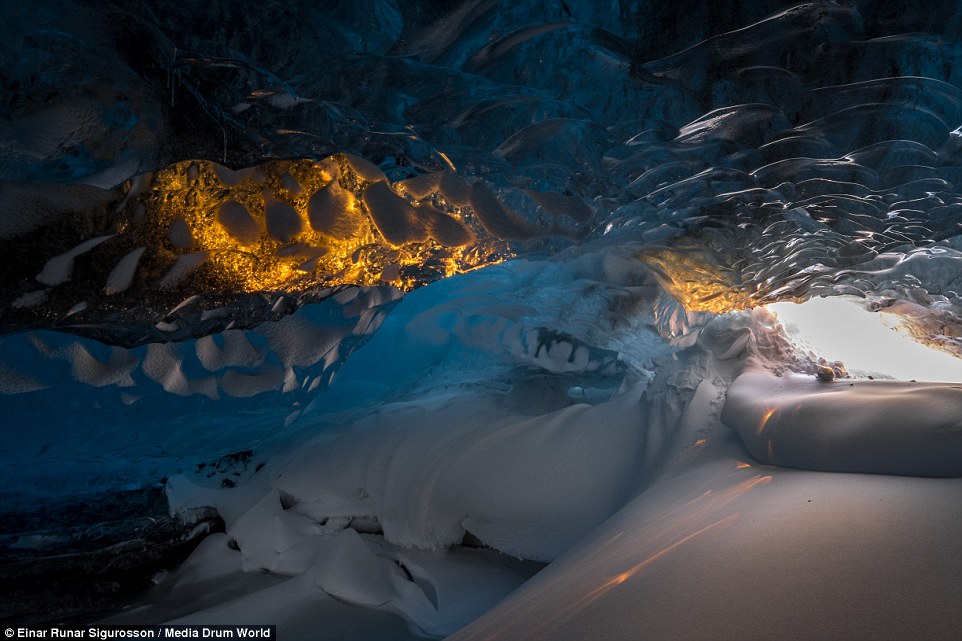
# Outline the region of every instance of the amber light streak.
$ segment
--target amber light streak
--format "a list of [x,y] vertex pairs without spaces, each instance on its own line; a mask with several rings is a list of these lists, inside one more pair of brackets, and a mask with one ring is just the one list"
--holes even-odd
[[608,579],[585,595],[581,600],[573,604],[574,608],[579,609],[586,606],[608,591],[626,582],[635,575],[651,565],[697,537],[715,528],[732,522],[738,518],[739,514],[735,513],[727,516],[683,537],[658,551],[624,571]]
[[763,415],[758,427],[757,432],[760,436],[763,433],[769,421],[776,411],[777,408],[774,407],[767,409]]
[[773,479],[773,475],[758,475],[720,492],[716,495],[725,503],[742,495],[760,485],[766,484]]
[[[574,588],[557,602],[549,603],[539,600],[538,593],[530,593],[514,602],[513,611],[502,612],[501,616],[491,621],[489,629],[485,630],[485,639],[504,639],[504,624],[508,618],[523,621],[533,616],[540,623],[530,631],[525,638],[555,638],[554,632],[585,608],[706,533],[735,522],[741,513],[730,509],[723,516],[719,513],[741,496],[773,480],[773,476],[753,473],[747,478],[745,472],[728,472],[731,476],[744,479],[726,488],[706,488],[703,484],[680,498],[676,497],[667,505],[653,513],[646,510],[643,521],[632,521],[632,525],[591,546],[591,550],[567,570],[568,574],[577,573],[585,577],[583,583],[589,586],[588,591],[573,593]],[[646,546],[654,547],[656,541],[664,543],[660,548],[630,566],[600,580],[595,579],[599,568],[612,565],[615,557],[632,555],[635,551]],[[549,617],[543,617],[537,610],[545,606],[559,611]],[[721,478],[715,478],[710,485],[725,484]]]

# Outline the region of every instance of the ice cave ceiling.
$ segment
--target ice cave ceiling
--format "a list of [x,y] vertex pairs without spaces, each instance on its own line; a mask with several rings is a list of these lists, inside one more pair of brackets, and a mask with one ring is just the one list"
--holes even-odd
[[[389,602],[414,635],[439,637],[459,629],[592,531],[613,573],[602,578],[589,547],[586,575],[601,587],[573,600],[572,617],[696,535],[710,542],[732,525],[754,532],[736,513],[681,531],[777,478],[763,508],[782,515],[783,487],[821,487],[839,505],[829,525],[850,532],[858,482],[811,475],[862,472],[878,475],[878,487],[904,487],[894,476],[959,477],[958,385],[962,370],[962,3],[901,1],[357,0],[348,1],[8,0],[0,4],[0,504],[0,589],[11,596],[0,612],[39,621],[48,576],[69,577],[64,618],[120,609],[123,590],[145,588],[158,569],[176,566],[216,519],[223,530],[187,569],[233,562],[239,594],[257,582],[313,581],[305,549],[344,563],[315,586],[335,601],[356,588],[366,617]],[[816,298],[832,300],[805,320],[844,344],[867,336],[858,319],[894,317],[903,334],[942,351],[938,381],[911,388],[930,365],[868,381],[894,363],[871,364],[839,386],[845,365],[792,342],[767,305]],[[475,567],[479,544],[521,559],[500,588],[451,619],[439,605],[444,581],[415,584],[418,567]],[[823,430],[793,459],[774,446],[777,426],[798,427],[798,397]],[[940,516],[918,521],[943,537],[932,554],[952,546],[954,496],[926,478],[942,503],[906,498]],[[637,494],[632,537],[596,530]],[[119,584],[99,566],[132,539],[146,551],[117,553],[136,570]],[[827,446],[840,414],[864,437]],[[952,554],[938,580],[957,595],[959,558]],[[688,472],[693,474],[638,495],[664,470]],[[402,582],[397,595],[364,573],[370,566]],[[860,351],[907,362],[878,340]],[[167,510],[204,521],[188,535]],[[834,304],[860,300],[852,316],[829,316]],[[542,600],[552,626],[558,606],[549,590]],[[958,608],[936,622],[957,633]],[[741,375],[756,356],[770,372]],[[894,510],[877,523],[911,523]],[[812,473],[777,476],[782,464]],[[626,571],[621,560],[648,550]],[[88,598],[92,581],[109,593]],[[346,587],[332,576],[363,577]],[[875,408],[858,424],[859,404]]]
[[[341,285],[393,285],[405,289],[513,256],[549,256],[586,242],[632,245],[689,311],[726,311],[778,300],[843,293],[939,308],[940,327],[918,330],[927,339],[959,351],[962,146],[960,51],[954,37],[962,14],[955,2],[923,7],[896,2],[714,3],[412,2],[197,4],[156,0],[133,3],[6,3],[2,30],[3,269],[1,323],[4,331],[51,325],[124,345],[178,338],[274,318]],[[203,300],[185,309],[221,310],[222,323],[201,323],[178,304],[201,293]]]

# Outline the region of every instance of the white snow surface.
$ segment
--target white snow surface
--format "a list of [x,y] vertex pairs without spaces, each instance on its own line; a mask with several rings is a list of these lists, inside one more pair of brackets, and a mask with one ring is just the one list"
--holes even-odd
[[[415,637],[460,639],[718,639],[905,638],[915,630],[932,639],[953,639],[962,623],[956,604],[962,596],[962,564],[957,543],[962,532],[960,384],[837,380],[830,384],[793,372],[815,364],[793,346],[773,316],[763,310],[718,316],[686,347],[672,347],[655,332],[660,294],[608,252],[603,259],[589,253],[563,264],[518,261],[444,281],[410,294],[389,316],[371,342],[357,352],[294,422],[292,433],[261,450],[263,467],[226,489],[190,473],[172,478],[166,487],[172,510],[185,516],[212,506],[224,517],[233,550],[221,539],[216,563],[199,556],[188,568],[228,565],[232,576],[265,571],[278,578],[270,586],[242,584],[214,606],[190,608],[164,582],[156,599],[138,612],[179,621],[270,621],[291,638],[334,638],[354,613],[332,607],[330,599],[392,615],[364,639],[399,633],[397,616]],[[589,345],[616,291],[625,297],[630,288],[634,311],[601,344]],[[770,408],[780,435],[772,459],[754,440]],[[514,556],[549,564],[532,578],[516,567],[510,580],[494,580]],[[619,382],[587,395],[580,384],[608,367]],[[325,612],[327,628],[304,629],[307,603]],[[571,280],[605,292],[588,297]],[[491,546],[483,554],[461,541]],[[608,364],[604,349],[620,355]]]
[[127,254],[121,259],[113,269],[108,276],[104,292],[109,295],[120,293],[126,291],[132,284],[139,261],[147,247],[138,247]]
[[[924,638],[951,639],[960,629],[962,507],[960,393],[957,382],[815,380],[813,357],[794,346],[772,314],[763,309],[698,319],[704,328],[678,337],[679,312],[629,246],[600,245],[568,251],[557,260],[517,260],[440,281],[408,294],[385,315],[386,289],[349,289],[274,323],[187,341],[125,350],[51,332],[23,333],[0,342],[4,392],[26,412],[59,397],[64,413],[87,407],[112,408],[125,420],[76,424],[69,434],[43,423],[6,441],[6,488],[22,487],[84,479],[92,485],[129,473],[121,461],[134,455],[184,463],[165,488],[172,511],[188,519],[217,510],[227,533],[209,537],[179,570],[159,579],[157,588],[112,621],[276,624],[284,639],[508,638],[513,639],[656,638],[901,639],[921,629]],[[249,448],[247,460],[219,468],[194,465],[199,445],[208,458]],[[361,348],[341,352],[357,336],[370,337]]]
[[103,242],[113,237],[112,235],[104,235],[85,241],[68,251],[51,258],[45,265],[43,269],[36,277],[37,281],[49,286],[59,285],[67,281],[72,277],[75,258],[89,251]]
[[863,472],[942,477],[962,477],[962,379],[957,384],[862,380],[851,382],[844,379],[827,382],[796,375],[776,377],[766,372],[747,372],[739,377],[728,390],[723,420],[738,431],[745,445],[755,458],[766,463],[809,469],[844,472]]
[[[462,542],[466,530],[494,548],[514,557],[550,562],[617,509],[638,479],[637,463],[644,451],[644,421],[637,391],[631,389],[610,401],[593,406],[576,404],[533,417],[507,412],[490,398],[466,394],[448,397],[437,395],[385,406],[333,436],[323,435],[299,447],[284,466],[278,470],[265,499],[280,508],[277,493],[293,498],[297,503],[283,513],[288,517],[306,518],[308,523],[376,516],[387,540],[407,548],[440,549]],[[199,499],[218,506],[217,491],[206,493],[179,476],[167,484],[172,510],[194,507]],[[262,528],[263,518],[249,519],[246,512],[229,531],[237,538]],[[255,560],[260,554],[242,543],[241,549],[247,564],[272,569],[272,560]]]
[[958,553],[962,480],[815,472],[759,466],[746,459],[723,431],[713,435],[685,470],[667,475],[492,610],[450,637],[450,641],[490,639],[624,640],[644,638],[689,640],[806,639],[954,639],[962,626],[962,615],[956,606],[962,598],[962,561]]

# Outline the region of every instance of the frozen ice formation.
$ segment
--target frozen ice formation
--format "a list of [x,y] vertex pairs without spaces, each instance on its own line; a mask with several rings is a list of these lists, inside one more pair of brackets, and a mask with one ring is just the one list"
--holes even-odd
[[[649,20],[680,20],[665,9],[624,9],[616,16],[588,2],[582,9],[468,4],[447,14],[436,8],[408,15],[387,3],[371,3],[372,18],[308,11],[312,42],[339,24],[338,35],[324,36],[328,63],[307,69],[299,58],[256,45],[261,60],[232,59],[240,22],[208,40],[174,26],[195,12],[152,0],[152,18],[125,12],[168,75],[171,105],[140,100],[149,116],[174,122],[182,112],[197,109],[206,136],[178,137],[178,126],[158,130],[179,141],[173,161],[204,157],[220,161],[212,170],[235,198],[215,199],[222,228],[236,245],[219,245],[178,212],[157,222],[149,206],[146,218],[169,232],[145,245],[136,233],[146,180],[117,195],[124,213],[79,240],[124,231],[83,264],[98,271],[95,295],[124,254],[146,245],[136,285],[105,304],[138,309],[143,285],[175,286],[184,297],[215,285],[225,296],[266,289],[303,290],[312,279],[322,285],[388,282],[408,288],[513,255],[550,253],[588,238],[686,248],[684,238],[716,266],[720,287],[739,292],[742,305],[839,293],[888,296],[938,308],[958,325],[958,286],[941,275],[927,275],[923,286],[897,264],[914,257],[958,263],[958,91],[953,48],[938,46],[936,36],[904,37],[896,30],[928,16],[905,17],[900,23],[875,7],[817,3],[743,7],[731,12],[702,9],[704,24],[677,23],[678,40],[661,46]],[[38,267],[4,294],[9,328],[29,323],[60,324],[79,300],[20,282]],[[336,153],[341,165],[323,160],[318,181],[280,169],[263,173],[261,158],[329,158]],[[206,183],[205,169],[157,161],[137,167]],[[121,47],[124,76],[143,91],[145,62]],[[106,312],[92,293],[86,311],[64,323],[76,329],[99,321]],[[123,179],[134,175],[123,152],[102,153],[104,166]],[[83,24],[77,7],[45,19],[67,33]],[[75,235],[59,245],[45,242],[33,262],[47,261],[78,245]],[[240,20],[258,20],[260,39],[285,26],[245,8]],[[170,190],[195,196],[199,187],[172,180],[154,188],[162,201]],[[210,251],[203,265],[189,274],[178,259],[190,251]],[[84,36],[107,48],[120,36],[101,26]],[[23,135],[15,117],[9,138],[26,151],[41,142]],[[9,28],[18,33],[34,30],[29,11]],[[349,36],[375,24],[384,30],[373,40]],[[48,196],[30,196],[32,210],[49,210]],[[547,59],[565,70],[564,78],[538,67]],[[334,252],[330,242],[347,236],[358,242]],[[25,56],[16,77],[28,76],[35,57]],[[393,253],[397,247],[427,242],[437,247]],[[204,11],[218,16],[228,8],[215,3]],[[934,35],[948,27],[924,23]],[[79,172],[71,180],[92,182]]]
[[[114,488],[122,477],[122,485],[139,483],[173,462],[207,458],[226,444],[222,438],[209,439],[221,418],[196,413],[208,402],[224,402],[239,412],[251,412],[246,419],[236,417],[226,442],[250,444],[271,433],[275,423],[258,419],[256,408],[266,398],[276,398],[293,415],[319,391],[325,388],[349,354],[374,333],[398,295],[392,287],[350,288],[251,330],[229,329],[178,342],[156,342],[132,348],[107,345],[92,339],[45,331],[11,334],[0,343],[0,388],[6,421],[32,425],[33,437],[12,442],[4,451],[8,465],[2,475],[3,505],[14,506],[34,495],[77,494],[76,479],[86,478],[86,490]],[[43,459],[51,455],[59,464],[24,467],[36,443],[45,442]],[[152,415],[183,422],[179,428],[153,421]],[[106,450],[118,456],[110,466],[98,461]],[[36,422],[38,407],[45,407],[46,420]],[[72,425],[69,435],[61,430],[64,424]],[[106,448],[98,455],[94,442]]]
[[777,378],[764,373],[746,373],[736,379],[728,391],[722,420],[737,431],[746,447],[757,460],[773,465],[839,472],[861,472],[941,477],[962,477],[962,384],[921,383],[898,381],[819,381],[809,377],[799,380],[793,377]]
[[[505,415],[483,398],[466,395],[454,399],[432,398],[427,408],[422,400],[388,406],[335,437],[324,435],[301,446],[283,469],[268,471],[277,477],[263,500],[272,502],[285,519],[301,519],[304,524],[340,521],[345,528],[353,519],[374,518],[388,542],[405,547],[439,549],[461,543],[467,531],[486,545],[518,558],[541,561],[554,559],[617,509],[636,477],[635,462],[643,454],[644,426],[635,418],[641,407],[637,394],[627,393],[610,402],[591,406],[575,405],[534,417]],[[260,526],[264,518],[245,515],[228,523],[228,532],[238,540],[247,568],[273,569],[273,561],[261,558],[260,548],[244,542]],[[189,480],[177,477],[167,487],[173,510],[234,500],[199,491]],[[277,492],[293,505],[281,513]]]
[[[103,227],[116,233],[95,236],[50,258],[32,281],[36,288],[29,298],[19,291],[10,330],[26,322],[87,334],[95,327],[97,339],[130,346],[132,334],[111,336],[105,315],[115,320],[119,311],[126,322],[154,325],[170,322],[160,307],[169,308],[205,289],[236,312],[228,315],[246,314],[251,325],[266,319],[252,305],[250,294],[288,295],[301,301],[313,300],[326,288],[349,285],[364,286],[388,284],[407,290],[450,275],[501,261],[517,252],[508,242],[513,239],[545,240],[554,230],[531,224],[502,204],[494,191],[479,180],[470,187],[451,172],[440,172],[418,192],[421,198],[409,200],[412,187],[389,183],[377,167],[349,153],[318,160],[274,161],[236,172],[211,161],[185,161],[137,178],[115,195],[114,220]],[[449,189],[459,202],[478,200],[474,207],[449,204],[442,190]],[[144,331],[138,342],[178,338]],[[187,335],[199,336],[216,326],[184,328]],[[576,207],[578,199],[558,197],[555,206]],[[80,294],[88,306],[70,315]],[[98,224],[83,219],[60,223],[64,226]],[[75,275],[75,258],[91,253]],[[54,247],[61,240],[53,234],[41,244]]]
[[[27,573],[35,556],[66,564],[78,531],[99,532],[99,511],[74,508],[164,484],[170,508],[203,532],[222,521],[180,568],[111,587],[113,595],[157,581],[118,621],[277,624],[282,639],[836,638],[955,639],[962,628],[960,532],[962,332],[962,12],[957,2],[619,2],[363,0],[347,3],[144,0],[97,5],[71,0],[9,0],[0,7],[0,410],[0,512],[4,513],[0,547]],[[795,339],[766,304],[857,297],[865,314],[898,318],[898,337],[940,348],[948,365],[890,381]],[[118,606],[89,601],[48,610],[78,622]],[[66,531],[44,521],[58,504],[80,522]],[[106,540],[121,566],[145,546]],[[37,601],[4,595],[18,617]]]
[[71,279],[75,258],[89,251],[111,237],[109,236],[100,236],[81,243],[70,250],[52,258],[45,264],[43,269],[36,277],[37,282],[51,286],[61,284]]

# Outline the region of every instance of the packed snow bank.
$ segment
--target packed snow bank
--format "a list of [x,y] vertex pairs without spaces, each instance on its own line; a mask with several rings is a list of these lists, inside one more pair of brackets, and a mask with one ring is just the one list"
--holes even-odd
[[312,568],[293,577],[276,573],[242,572],[237,552],[229,547],[226,534],[211,535],[175,575],[164,582],[148,603],[111,619],[110,623],[142,623],[146,620],[164,620],[180,624],[277,625],[279,639],[354,639],[394,641],[447,635],[477,617],[540,570],[541,564],[519,561],[490,550],[459,547],[442,551],[423,551],[403,549],[386,543],[383,538],[345,530],[317,542]]
[[[448,279],[409,293],[392,311],[370,342],[352,354],[329,388],[319,392],[282,433],[264,442],[248,465],[225,485],[204,473],[188,472],[169,478],[166,491],[172,511],[186,516],[215,509],[225,522],[230,547],[222,552],[236,571],[294,577],[264,594],[263,613],[297,630],[298,622],[273,607],[274,594],[287,594],[302,582],[320,604],[332,598],[401,616],[417,634],[435,636],[452,633],[509,593],[522,581],[474,581],[475,571],[486,577],[516,557],[526,558],[525,573],[557,557],[617,511],[661,464],[674,441],[671,422],[700,383],[706,360],[700,348],[693,370],[652,383],[653,360],[670,360],[675,351],[656,332],[656,309],[665,302],[642,264],[622,249],[575,256],[570,262],[516,261]],[[226,599],[216,608],[152,609],[152,617],[191,615],[191,621],[252,608],[254,596]],[[493,547],[479,557],[461,543]],[[471,573],[457,568],[462,555],[470,555]]]
[[228,531],[240,545],[248,567],[273,568],[273,561],[243,544],[244,528],[257,528],[260,520],[243,516],[265,508],[318,523],[348,522],[357,518],[375,518],[387,541],[408,547],[435,549],[459,543],[466,533],[509,555],[549,562],[621,506],[638,485],[647,460],[657,466],[661,452],[647,425],[652,415],[658,434],[664,430],[661,404],[676,395],[676,387],[696,388],[697,382],[679,376],[657,404],[644,399],[653,359],[669,358],[674,351],[655,331],[655,308],[662,297],[642,264],[623,249],[578,255],[568,262],[515,261],[441,281],[408,294],[392,311],[371,341],[352,355],[329,388],[318,394],[263,454],[268,459],[262,472],[231,489],[207,488],[208,480],[185,473],[168,480],[168,495],[174,512],[213,506],[226,519]]
[[805,469],[841,472],[860,472],[940,477],[962,477],[962,384],[942,384],[888,381],[842,380],[827,382],[797,375],[778,377],[763,372],[749,371],[737,378],[728,390],[722,420],[737,431],[746,447],[756,459],[765,463]]
[[[442,281],[407,295],[322,392],[226,486],[195,472],[171,477],[166,488],[172,510],[185,515],[218,511],[227,529],[166,580],[139,615],[151,621],[277,623],[291,639],[336,638],[352,607],[364,607],[364,638],[404,638],[399,621],[414,635],[455,639],[712,638],[813,638],[890,637],[922,624],[936,638],[947,638],[958,618],[939,609],[959,595],[960,559],[953,558],[962,488],[957,480],[831,474],[759,465],[721,418],[756,429],[771,403],[782,403],[768,420],[790,416],[796,399],[818,410],[814,435],[841,420],[861,430],[865,445],[848,449],[890,472],[892,453],[915,445],[909,423],[891,423],[894,413],[872,404],[889,396],[905,417],[922,403],[929,414],[913,463],[931,474],[933,459],[951,467],[951,451],[942,459],[924,442],[960,413],[952,385],[922,385],[917,399],[909,383],[819,382],[812,357],[795,349],[772,314],[763,309],[719,316],[674,348],[658,332],[662,294],[627,257],[610,249],[564,262],[517,261]],[[237,588],[190,602],[212,572]],[[831,463],[832,452],[817,443],[796,449]],[[551,563],[536,575],[538,564],[514,565],[516,556]],[[913,607],[895,603],[910,581]],[[803,435],[810,423],[784,420]],[[845,410],[821,409],[836,398]],[[268,584],[252,580],[263,572],[273,577]],[[924,551],[910,546],[926,536]]]
[[[573,405],[534,417],[505,412],[494,399],[467,394],[450,397],[436,396],[385,406],[338,434],[324,434],[299,447],[284,466],[264,469],[275,477],[264,497],[236,521],[228,520],[228,533],[237,540],[247,567],[275,570],[277,546],[296,546],[298,537],[281,545],[279,535],[263,541],[264,523],[293,520],[283,536],[290,538],[292,528],[308,539],[322,532],[310,524],[349,524],[353,519],[374,518],[389,542],[412,548],[437,549],[460,543],[467,531],[486,545],[520,558],[549,562],[619,508],[636,482],[645,444],[645,407],[637,390],[629,390],[610,401],[593,406]],[[174,477],[167,485],[172,510],[201,505],[217,507],[230,520],[231,511],[218,507],[222,500],[233,501],[232,491],[204,491],[185,477]]]
[[450,637],[449,641],[492,639],[571,641],[589,639],[624,640],[649,639],[743,641],[775,639],[791,641],[869,639],[885,641],[956,639],[962,626],[962,559],[957,550],[962,531],[962,480],[847,474],[843,475],[750,465],[739,458],[741,447],[717,433],[713,449],[680,474],[668,475],[491,611]]

